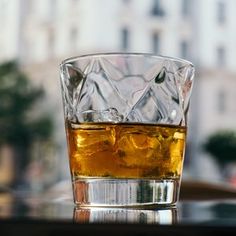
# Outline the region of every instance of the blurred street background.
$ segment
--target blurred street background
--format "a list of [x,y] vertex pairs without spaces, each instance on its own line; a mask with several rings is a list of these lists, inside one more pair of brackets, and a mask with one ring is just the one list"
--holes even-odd
[[1,28],[0,39],[0,185],[20,189],[29,189],[36,192],[42,191],[70,178],[70,174],[67,153],[59,76],[59,65],[64,58],[90,53],[105,52],[139,52],[184,58],[192,62],[196,68],[195,81],[190,109],[188,138],[183,178],[213,182],[224,182],[236,186],[236,48],[236,0],[39,0],[0,0],[0,24]]

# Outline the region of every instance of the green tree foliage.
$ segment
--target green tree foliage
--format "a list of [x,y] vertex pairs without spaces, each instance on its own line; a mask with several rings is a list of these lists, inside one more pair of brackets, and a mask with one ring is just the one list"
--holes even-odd
[[224,166],[229,163],[231,162],[235,162],[236,160],[236,133],[233,131],[221,131],[210,136],[206,142],[203,146],[204,150],[212,155],[216,160],[219,164]]
[[22,172],[29,162],[31,146],[36,139],[38,141],[50,139],[53,130],[52,121],[50,117],[44,115],[35,119],[31,119],[30,113],[36,110],[36,103],[43,97],[44,93],[41,88],[35,88],[30,82],[24,73],[21,72],[16,62],[8,62],[0,65],[0,137],[0,146],[6,144],[10,145],[15,151],[17,157],[16,164],[18,167],[18,172]]

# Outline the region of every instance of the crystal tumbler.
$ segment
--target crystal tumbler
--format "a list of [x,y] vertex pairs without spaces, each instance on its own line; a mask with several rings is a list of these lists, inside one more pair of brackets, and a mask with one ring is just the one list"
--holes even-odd
[[86,55],[67,59],[60,65],[62,94],[64,107],[65,123],[74,199],[75,204],[80,206],[123,207],[174,206],[178,200],[186,142],[187,122],[187,116],[194,72],[194,67],[190,62],[176,58],[157,56],[150,54],[126,53],[109,53],[103,54]]

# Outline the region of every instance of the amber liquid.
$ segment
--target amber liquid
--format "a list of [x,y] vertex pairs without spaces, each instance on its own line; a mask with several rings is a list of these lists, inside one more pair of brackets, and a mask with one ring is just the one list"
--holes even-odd
[[160,179],[175,179],[180,177],[182,170],[183,160],[186,138],[186,127],[167,125],[156,125],[133,123],[121,123],[117,124],[109,123],[95,123],[77,124],[66,121],[66,127],[69,153],[70,167],[73,180],[86,177],[103,178],[137,178]]

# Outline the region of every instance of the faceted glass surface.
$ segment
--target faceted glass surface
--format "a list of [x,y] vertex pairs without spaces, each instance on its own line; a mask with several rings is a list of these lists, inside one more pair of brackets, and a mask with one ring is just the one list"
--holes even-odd
[[186,126],[186,115],[192,86],[194,69],[191,63],[183,60],[146,54],[103,54],[101,55],[84,56],[66,60],[61,66],[61,77],[65,114],[68,120],[79,123],[90,122],[136,122],[158,124],[169,124]]
[[193,79],[194,68],[191,63],[183,60],[146,54],[133,54],[102,54],[82,56],[65,60],[61,65],[61,80],[69,158],[75,204],[86,206],[132,206],[155,205],[170,206],[177,202],[182,171],[187,129],[186,119]]

